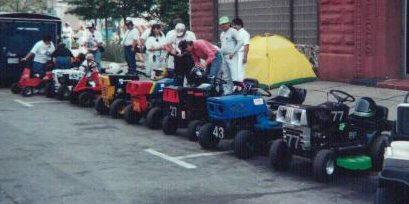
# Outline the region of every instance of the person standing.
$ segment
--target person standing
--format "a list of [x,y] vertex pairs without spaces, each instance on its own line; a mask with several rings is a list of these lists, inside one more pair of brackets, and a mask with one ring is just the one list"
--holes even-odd
[[[186,52],[190,53],[194,61],[195,66],[200,67],[204,71],[210,76],[218,77],[223,61],[223,58],[221,53],[216,46],[204,40],[188,41],[184,40],[179,43],[179,47],[182,52]],[[205,63],[202,65],[200,60],[205,60]]]
[[184,40],[189,41],[195,41],[196,37],[194,33],[190,31],[186,30],[186,26],[182,23],[178,23],[175,27],[174,31],[169,33],[166,37],[166,43],[165,48],[169,55],[173,56],[174,60],[174,71],[177,85],[183,85],[185,77],[187,77],[190,71],[194,64],[192,57],[189,53],[182,53],[178,46],[180,42]]
[[244,25],[242,19],[238,18],[236,18],[232,20],[232,24],[235,29],[238,30],[240,36],[243,41],[243,45],[241,49],[239,50],[238,55],[238,73],[237,80],[241,82],[244,80],[245,76],[245,68],[247,61],[248,51],[249,53],[250,34],[244,29]]
[[87,51],[85,47],[85,43],[87,39],[86,40],[87,36],[87,31],[83,28],[85,27],[81,25],[79,28],[79,29],[76,35],[78,46],[79,44],[79,52],[85,54],[87,53]]
[[67,46],[65,47],[71,50],[72,46],[73,31],[71,27],[68,22],[66,22],[63,27],[62,30],[62,39],[63,43]]
[[156,24],[152,26],[150,35],[149,36],[146,41],[146,46],[149,66],[146,66],[149,68],[151,79],[156,79],[156,72],[161,72],[162,74],[164,68],[166,67],[166,63],[165,59],[166,57],[166,53],[164,49],[165,39],[165,37],[159,24]]
[[33,47],[31,50],[22,60],[25,61],[34,56],[34,58],[32,68],[33,74],[38,77],[40,77],[44,76],[45,72],[45,68],[48,61],[51,60],[51,56],[55,49],[53,42],[51,42],[51,36],[49,35],[45,35],[42,40],[37,42]]
[[229,18],[226,16],[224,16],[219,19],[219,24],[222,31],[223,31],[220,36],[221,44],[221,50],[223,57],[223,64],[221,72],[222,72],[222,79],[227,82],[226,86],[226,90],[227,94],[233,92],[233,81],[238,81],[238,52],[241,48],[243,46],[243,42],[237,30],[231,27]]
[[126,21],[127,30],[125,33],[122,43],[121,43],[124,48],[125,58],[128,65],[128,74],[132,74],[135,75],[137,74],[136,67],[136,62],[135,55],[138,43],[139,37],[139,32],[135,27],[134,29],[134,25],[132,21],[128,21],[127,23]]
[[103,45],[103,39],[101,33],[97,31],[94,24],[92,23],[88,23],[87,26],[88,31],[89,31],[86,42],[85,42],[88,52],[93,54],[96,63],[97,63],[99,71],[101,71],[101,64],[102,56],[101,49]]

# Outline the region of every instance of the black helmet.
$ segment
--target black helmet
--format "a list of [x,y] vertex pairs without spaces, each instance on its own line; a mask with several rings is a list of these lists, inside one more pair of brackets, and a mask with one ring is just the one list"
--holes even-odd
[[198,67],[196,67],[196,66],[192,68],[189,74],[188,80],[190,85],[198,86],[207,81],[207,77],[205,73]]

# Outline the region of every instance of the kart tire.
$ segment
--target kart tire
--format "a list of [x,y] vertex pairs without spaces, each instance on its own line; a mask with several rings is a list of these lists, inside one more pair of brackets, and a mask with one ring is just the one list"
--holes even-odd
[[74,92],[71,92],[69,101],[70,101],[71,104],[78,104],[78,94]]
[[256,146],[256,140],[255,136],[252,131],[246,130],[240,130],[236,135],[234,139],[234,152],[237,157],[241,159],[246,159],[250,158],[255,154]]
[[126,106],[124,112],[124,117],[125,121],[129,124],[135,124],[139,123],[139,122],[141,118],[141,114],[133,110],[133,106],[134,105],[130,104]]
[[176,119],[171,117],[167,115],[167,116],[164,117],[162,121],[162,128],[163,132],[167,135],[171,135],[175,134],[178,128],[178,123]]
[[190,141],[197,141],[200,129],[203,124],[204,123],[200,120],[194,120],[190,122],[189,123],[187,129],[187,136]]
[[336,171],[336,156],[334,152],[330,150],[326,149],[323,149],[318,152],[315,157],[313,161],[313,175],[316,180],[320,182],[325,182],[330,180],[334,178]]
[[290,151],[285,142],[281,139],[278,139],[272,142],[269,153],[269,161],[274,170],[281,171],[286,171],[289,169],[291,162],[292,156]]
[[79,94],[78,98],[78,102],[81,107],[92,107],[93,103],[93,94],[92,94],[88,92],[83,92]]
[[378,187],[376,192],[375,203],[376,204],[391,204],[398,203],[392,198],[394,197],[393,194],[390,189],[383,187]]
[[95,108],[97,112],[98,113],[102,115],[108,114],[109,110],[105,105],[105,104],[102,97],[100,97],[96,100],[95,104]]
[[378,172],[382,170],[383,166],[384,157],[385,149],[388,145],[388,139],[386,136],[382,135],[380,136],[378,136],[373,142],[370,148],[369,156],[371,157],[372,165],[372,170]]
[[55,88],[53,83],[51,82],[47,82],[45,85],[45,96],[48,98],[53,98],[55,95]]
[[160,108],[156,107],[154,107],[148,112],[147,117],[146,123],[149,128],[152,129],[157,129],[161,127],[162,121],[161,123],[162,115],[162,110]]
[[21,93],[22,89],[23,88],[19,87],[17,83],[13,83],[10,88],[12,93],[14,94],[18,94]]
[[216,138],[213,134],[213,131],[215,127],[212,123],[206,123],[201,127],[199,131],[199,135],[198,139],[200,146],[204,149],[215,149],[220,141],[220,138]]
[[56,95],[56,97],[57,99],[63,101],[61,100],[65,100],[69,99],[69,98],[71,94],[71,93],[67,86],[61,85],[58,89]]
[[24,87],[22,90],[21,94],[23,95],[21,96],[27,97],[32,96],[34,91],[32,87]]
[[110,114],[112,118],[117,119],[121,118],[123,116],[125,107],[127,106],[126,101],[123,99],[117,99],[115,100],[114,100],[109,109],[109,114]]

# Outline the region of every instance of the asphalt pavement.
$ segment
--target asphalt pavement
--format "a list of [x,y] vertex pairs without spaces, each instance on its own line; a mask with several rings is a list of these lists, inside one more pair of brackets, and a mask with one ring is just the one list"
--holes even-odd
[[[274,172],[268,165],[267,157],[261,155],[248,160],[237,159],[232,153],[232,141],[223,141],[220,148],[215,151],[206,151],[201,149],[198,143],[191,142],[183,137],[185,130],[178,130],[178,136],[166,136],[159,130],[150,130],[142,125],[128,125],[124,120],[114,120],[107,116],[99,116],[94,109],[87,109],[40,96],[25,98],[19,95],[12,95],[8,89],[0,89],[0,204],[17,203],[37,203],[41,204],[68,203],[118,203],[122,204],[149,203],[283,203],[343,203],[372,203],[377,183],[377,174],[364,172],[359,173],[341,172],[333,183],[318,183],[311,177],[311,164],[307,161],[297,159],[289,172]],[[396,107],[406,93],[402,91],[363,87],[340,83],[318,81],[300,85],[308,89],[307,104],[313,105],[326,101],[326,91],[330,89],[345,90],[355,96],[373,96],[376,102],[390,108],[390,119],[396,119]]]

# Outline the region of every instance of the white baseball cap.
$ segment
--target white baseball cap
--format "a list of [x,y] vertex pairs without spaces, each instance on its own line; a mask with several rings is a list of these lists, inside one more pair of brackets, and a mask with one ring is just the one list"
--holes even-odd
[[178,37],[181,37],[185,34],[186,30],[186,26],[182,23],[178,23],[175,27],[175,30]]

